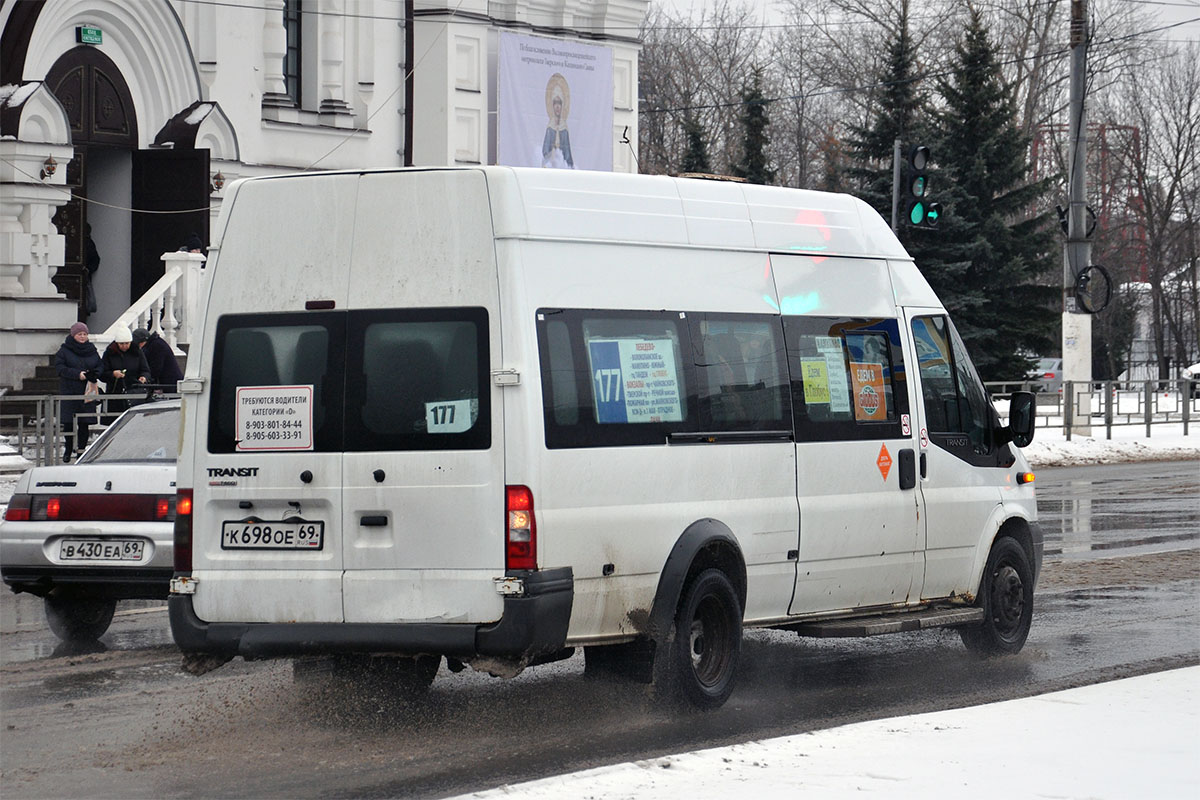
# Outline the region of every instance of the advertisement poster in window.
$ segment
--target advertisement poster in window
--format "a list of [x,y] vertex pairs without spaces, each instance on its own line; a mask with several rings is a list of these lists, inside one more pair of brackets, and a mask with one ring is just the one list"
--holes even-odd
[[613,74],[611,49],[572,41],[500,32],[497,125],[497,164],[513,166],[611,171],[613,162]]
[[855,419],[859,421],[884,421],[888,419],[888,412],[884,387],[883,368],[881,363],[861,362],[850,362],[851,381],[854,399]]
[[683,420],[682,392],[676,369],[675,343],[669,339],[592,339],[587,342],[597,423],[643,423],[676,422]]

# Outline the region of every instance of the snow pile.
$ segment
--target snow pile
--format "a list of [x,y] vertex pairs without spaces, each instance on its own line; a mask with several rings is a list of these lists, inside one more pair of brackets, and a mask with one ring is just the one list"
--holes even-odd
[[1071,466],[1136,462],[1141,461],[1200,460],[1200,422],[1189,426],[1189,434],[1184,436],[1182,424],[1156,424],[1151,427],[1152,437],[1146,437],[1145,427],[1140,425],[1113,428],[1112,439],[1106,439],[1103,427],[1093,426],[1091,437],[1073,436],[1068,442],[1061,428],[1038,428],[1032,443],[1022,450],[1033,467]]
[[686,797],[690,800],[724,800],[752,795],[756,800],[871,797],[919,800],[953,795],[978,799],[1024,797],[1075,798],[1200,797],[1200,667],[1192,667],[988,705],[859,723],[821,731],[604,767],[476,793],[462,797],[534,800]]

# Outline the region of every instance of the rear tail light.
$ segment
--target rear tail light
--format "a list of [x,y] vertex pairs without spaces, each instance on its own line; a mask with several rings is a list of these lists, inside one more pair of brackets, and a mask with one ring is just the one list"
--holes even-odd
[[30,518],[32,499],[31,495],[25,494],[14,494],[10,499],[4,517],[6,521],[28,521]]
[[10,502],[8,511],[5,515],[5,520],[54,521],[131,521],[135,522],[168,521],[174,518],[175,495],[125,494],[107,494],[14,495]]
[[155,507],[155,520],[173,520],[175,512],[176,498],[175,494],[157,497]]
[[527,486],[506,486],[506,570],[537,570],[536,525],[532,492]]
[[193,538],[192,523],[193,489],[185,489],[179,488],[177,492],[175,504],[174,537],[173,547],[174,557],[174,568],[177,573],[190,573],[192,569],[192,546]]

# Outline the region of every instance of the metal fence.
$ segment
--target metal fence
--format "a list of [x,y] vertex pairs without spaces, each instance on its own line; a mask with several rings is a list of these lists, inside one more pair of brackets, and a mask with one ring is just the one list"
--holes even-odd
[[[1164,380],[1079,382],[1065,380],[1060,391],[1037,392],[1037,427],[1050,428],[1061,427],[1067,439],[1082,426],[1104,429],[1104,438],[1111,439],[1114,428],[1132,426],[1144,427],[1146,437],[1152,437],[1157,426],[1161,430],[1163,425],[1182,426],[1183,435],[1189,435],[1191,422],[1200,418],[1200,381],[1184,379]],[[995,400],[1006,399],[1013,391],[1032,391],[1036,381],[992,382],[984,384]],[[1100,435],[1093,429],[1092,436]]]
[[[21,456],[37,466],[61,464],[65,441],[63,403],[83,400],[86,410],[75,415],[74,433],[77,437],[82,424],[89,428],[89,444],[113,422],[127,407],[152,400],[175,398],[177,394],[165,393],[161,387],[148,387],[143,390],[126,394],[78,395],[0,396],[0,433]],[[81,453],[82,448],[76,447],[74,457]]]

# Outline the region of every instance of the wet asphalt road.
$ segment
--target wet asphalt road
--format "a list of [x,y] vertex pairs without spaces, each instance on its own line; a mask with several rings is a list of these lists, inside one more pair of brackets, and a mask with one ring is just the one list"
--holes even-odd
[[863,640],[808,640],[778,631],[747,634],[738,689],[725,707],[708,715],[674,715],[653,704],[640,688],[583,679],[581,656],[502,681],[469,671],[452,675],[444,666],[427,700],[407,706],[295,685],[287,662],[233,663],[198,679],[180,673],[162,609],[124,606],[103,642],[108,652],[86,655],[64,654],[41,622],[40,602],[0,595],[0,792],[4,797],[363,796],[440,796],[604,764],[821,728],[853,721],[988,702],[1200,662],[1200,577],[1194,557],[1200,545],[1200,462],[1174,462],[1039,470],[1039,510],[1047,536],[1048,574],[1096,569],[1094,580],[1051,581],[1038,592],[1033,631],[1023,653],[1013,658],[984,662],[968,657],[953,631],[901,635]]

